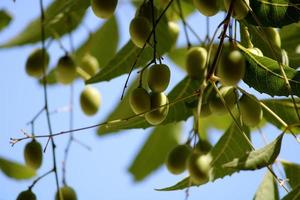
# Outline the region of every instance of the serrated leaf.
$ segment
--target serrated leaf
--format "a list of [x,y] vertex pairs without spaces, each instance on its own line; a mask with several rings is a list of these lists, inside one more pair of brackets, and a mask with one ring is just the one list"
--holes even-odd
[[[119,130],[125,129],[142,128],[147,128],[153,126],[145,121],[144,117],[134,117],[127,120],[122,120],[119,122],[114,123],[107,126],[100,127],[98,131],[99,135],[104,135],[109,133],[113,133]],[[186,77],[180,82],[175,86],[168,96],[169,102],[171,103],[177,100],[177,99],[191,95],[199,88],[199,81],[192,80]],[[182,101],[170,106],[169,111],[167,118],[163,121],[161,125],[165,125],[170,123],[183,121],[192,115],[192,110],[185,105],[185,101]],[[124,101],[127,105],[127,111],[131,113],[122,113],[122,115],[127,117],[131,116],[132,111],[131,111],[127,100]],[[120,111],[114,111],[117,113],[121,113],[121,109]],[[109,120],[112,117],[108,117]],[[119,118],[113,118],[116,119],[121,119]],[[124,108],[124,106],[121,107]]]
[[156,189],[156,191],[168,191],[181,190],[185,189],[189,186],[190,182],[190,178],[188,177],[184,179],[175,184],[175,185],[168,187],[160,189]]
[[33,168],[20,164],[19,163],[8,160],[1,157],[0,158],[0,168],[3,173],[7,176],[11,178],[19,180],[22,179],[29,179],[35,176],[36,175],[36,171]]
[[264,177],[264,178],[257,191],[256,192],[255,196],[254,196],[253,200],[279,200],[279,195],[277,185],[274,178],[272,174],[268,171]]
[[299,164],[286,161],[281,161],[281,163],[283,166],[285,173],[286,177],[288,180],[288,182],[292,189],[296,189],[299,185],[300,187],[300,166]]
[[[270,58],[266,57],[262,57],[251,54],[247,49],[242,46],[238,44],[238,48],[242,51],[245,56],[246,60],[248,61],[246,67],[246,71],[245,75],[243,79],[245,83],[254,88],[259,92],[268,94],[272,96],[289,96],[290,94],[285,83],[285,81],[280,69],[279,63]],[[294,69],[287,66],[283,66],[284,69],[291,87],[291,94],[293,95],[300,96],[300,72]]]
[[278,156],[280,152],[282,140],[284,133],[282,133],[271,143],[260,149],[248,152],[242,155],[237,158],[235,158],[231,161],[223,165],[224,168],[232,168],[240,170],[257,170],[272,164],[276,159]]
[[0,31],[1,31],[9,25],[12,19],[11,15],[5,10],[1,9],[3,10],[0,10]]
[[[73,30],[79,25],[83,18],[87,8],[91,2],[84,0],[66,0],[68,1],[55,0],[45,11],[45,24],[44,22],[45,30],[45,38],[53,38],[60,37],[69,32]],[[10,47],[24,45],[28,44],[35,43],[41,40],[41,29],[40,16],[26,26],[23,30],[10,40],[0,46],[1,47]]]
[[294,189],[285,196],[281,199],[283,200],[299,200],[300,198],[300,186],[298,186],[298,187]]
[[[262,25],[260,26],[271,27],[280,27],[297,22],[298,22],[300,18],[299,1],[297,0],[268,0],[264,1],[260,0],[251,0],[250,2],[250,6],[253,12],[252,14],[250,11],[246,18],[247,22],[252,24],[255,25]],[[256,22],[255,17],[259,22],[259,24]]]
[[170,124],[163,126],[158,126],[153,130],[140,150],[129,168],[129,172],[134,176],[135,181],[141,181],[151,174],[152,172],[156,170],[163,165],[170,150],[179,144],[179,136],[181,132],[181,128],[180,124]]
[[[133,65],[136,59],[138,54],[141,50],[141,49],[137,47],[130,41],[122,47],[117,53],[100,72],[86,82],[89,83],[95,83],[104,81],[108,81],[112,79],[128,73]],[[176,38],[169,33],[168,25],[167,21],[165,17],[163,17],[157,26],[157,54],[161,56],[165,53],[170,50],[174,43]],[[153,58],[153,53],[151,47],[146,47],[143,52],[139,58],[137,63],[136,68],[143,66],[149,61]]]

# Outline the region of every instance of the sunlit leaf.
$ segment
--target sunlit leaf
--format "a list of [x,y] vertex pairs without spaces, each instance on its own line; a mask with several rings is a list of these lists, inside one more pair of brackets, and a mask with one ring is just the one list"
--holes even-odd
[[275,181],[274,177],[268,170],[263,180],[260,185],[253,199],[254,200],[279,200],[279,195],[277,185]]
[[286,177],[288,179],[288,183],[291,187],[292,189],[296,189],[299,185],[300,187],[300,166],[299,164],[286,161],[281,161],[282,165],[283,165]]
[[33,168],[17,163],[0,157],[0,168],[3,173],[7,176],[11,178],[19,180],[20,179],[29,179],[35,176],[36,174],[35,170]]

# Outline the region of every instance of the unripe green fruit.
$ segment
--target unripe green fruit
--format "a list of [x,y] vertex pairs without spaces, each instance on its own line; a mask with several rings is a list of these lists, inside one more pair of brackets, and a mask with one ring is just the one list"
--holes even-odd
[[202,155],[206,154],[212,149],[212,145],[206,140],[204,140],[200,139],[196,145],[195,150],[195,151],[199,152]]
[[170,70],[168,66],[164,64],[156,64],[152,66],[151,66],[149,70],[148,76],[148,80],[147,80],[149,88],[153,91],[151,92],[158,92],[156,93],[163,92],[168,87],[170,80]]
[[211,158],[209,155],[202,155],[198,152],[193,152],[189,157],[187,163],[187,168],[189,172],[191,181],[195,184],[201,184],[209,180],[209,174]]
[[44,63],[43,60],[43,49],[36,49],[30,54],[26,62],[26,71],[29,76],[37,77],[38,78],[42,76],[44,72],[44,68],[46,72],[49,62],[49,55],[45,49],[44,54]]
[[201,13],[206,16],[212,16],[218,13],[219,9],[218,2],[218,0],[193,0],[193,2],[195,6],[200,12]]
[[137,47],[142,48],[147,41],[148,37],[149,37],[152,30],[152,26],[150,22],[147,18],[143,17],[136,17],[131,21],[130,26],[130,34],[132,42],[133,42]]
[[151,108],[151,101],[149,93],[143,88],[137,88],[133,90],[129,98],[129,103],[131,107],[131,108],[135,114],[138,114],[146,112],[150,110]]
[[176,41],[179,35],[180,30],[178,24],[176,22],[170,21],[169,20],[168,25],[169,32],[172,38],[174,38],[175,42]]
[[235,51],[232,51],[228,54],[223,56],[219,65],[218,64],[217,74],[221,79],[222,84],[226,86],[233,86],[235,85],[244,77],[246,65],[245,66],[245,61],[243,55],[237,50],[233,50]]
[[58,62],[55,72],[57,81],[63,84],[68,84],[72,83],[75,79],[77,75],[76,69],[76,65],[72,58],[70,56],[66,55],[66,56],[61,57]]
[[96,74],[99,70],[100,66],[99,68],[99,63],[97,59],[93,56],[89,54],[87,54],[82,58],[81,62],[80,67],[87,73],[91,76],[97,75]]
[[[145,118],[147,122],[153,125],[157,125],[163,122],[167,116],[169,109],[169,105],[165,105],[169,103],[168,100],[167,96],[163,93],[152,93],[150,94],[151,100],[151,110],[153,109],[157,109],[155,110],[150,112],[145,115]],[[164,105],[166,106],[163,106]]]
[[73,188],[72,188],[68,186],[64,186],[60,188],[58,192],[57,190],[55,197],[55,200],[59,200],[59,191],[61,192],[62,196],[63,199],[60,200],[77,200],[77,196],[76,193]]
[[283,49],[281,49],[281,58],[282,56],[281,60],[282,64],[288,66],[289,66],[289,59],[287,51]]
[[35,140],[32,140],[32,141],[26,144],[24,151],[24,156],[26,165],[27,165],[35,169],[37,169],[41,166],[43,157],[42,147],[40,143]]
[[98,90],[97,89],[90,86],[86,86],[80,95],[80,102],[81,108],[84,113],[89,116],[95,115],[97,112],[99,108],[101,101],[101,96]]
[[22,192],[18,195],[17,200],[35,200],[37,199],[35,194],[30,190],[27,190]]
[[205,48],[201,47],[193,47],[187,52],[186,61],[186,69],[188,74],[190,78],[199,80],[202,82],[204,79],[205,70],[207,58],[207,51]]
[[94,13],[94,14],[100,18],[107,18],[111,17],[114,13],[118,2],[118,0],[91,0],[91,6]]
[[167,168],[171,173],[175,174],[179,174],[183,173],[186,169],[186,163],[188,158],[192,151],[192,149],[190,146],[185,144],[186,145],[179,145],[172,149],[168,155],[166,163]]
[[[233,13],[232,15],[235,19],[240,20],[244,19],[248,14],[249,10],[249,6],[250,6],[249,0],[235,0],[233,7]],[[228,11],[230,7],[230,5],[232,0],[224,0],[224,5],[226,10]]]
[[[220,92],[224,99],[226,103],[226,104],[230,110],[234,107],[236,102],[237,96],[236,92],[234,87],[226,86],[227,87],[222,87],[220,88]],[[218,93],[212,98],[210,99],[209,104],[212,113],[221,115],[227,113],[227,109],[223,103]]]
[[281,40],[279,32],[274,28],[272,28],[266,27],[268,28],[263,28],[263,30],[265,34],[266,37],[271,44],[280,49],[281,47]]
[[259,48],[254,47],[252,48],[247,48],[248,51],[253,54],[257,56],[263,57],[263,53],[262,52]]
[[254,96],[250,97],[247,95],[243,95],[239,101],[239,105],[240,113],[242,117],[242,119],[245,125],[252,127],[253,127],[259,124],[260,121],[262,120],[263,114],[261,106],[258,102],[257,98]]

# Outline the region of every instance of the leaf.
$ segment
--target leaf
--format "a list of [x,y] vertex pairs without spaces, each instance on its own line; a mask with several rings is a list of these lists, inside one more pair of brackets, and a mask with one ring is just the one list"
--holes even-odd
[[[56,0],[45,10],[45,39],[50,38],[55,39],[56,37],[60,37],[69,32],[73,30],[79,25],[82,20],[86,10],[90,3],[89,1],[83,0],[68,0],[66,1]],[[40,16],[34,20],[26,26],[23,30],[10,40],[0,46],[1,47],[10,47],[24,45],[28,44],[35,43],[41,40],[41,29]]]
[[188,177],[186,178],[172,186],[160,189],[154,189],[157,191],[168,191],[181,190],[185,189],[189,186],[190,180],[190,178]]
[[[123,118],[133,117],[127,120],[122,120],[118,122],[112,123],[107,126],[102,126],[98,131],[99,135],[104,135],[110,133],[114,133],[119,130],[125,129],[142,128],[147,128],[153,126],[146,122],[143,116],[132,117],[132,112],[130,109],[128,101],[128,96],[125,96],[124,101],[121,106],[117,106],[117,110],[115,110],[111,115],[117,118],[113,118],[109,117],[107,118],[113,120],[120,119],[121,113],[122,113]],[[168,96],[169,102],[171,103],[183,97],[191,96],[199,87],[199,82],[190,79],[186,77],[182,81],[178,83]],[[192,110],[185,105],[185,101],[181,101],[170,106],[169,111],[167,118],[163,121],[161,125],[165,125],[171,123],[183,121],[192,115]],[[123,110],[126,104],[128,113],[122,112],[122,108]]]
[[294,189],[285,196],[284,196],[282,200],[298,200],[300,197],[300,186],[298,186],[298,187]]
[[[136,59],[138,54],[141,50],[141,49],[137,47],[130,41],[123,47],[117,53],[100,72],[86,82],[89,83],[95,83],[104,81],[108,81],[112,79],[128,73],[133,65]],[[170,50],[174,43],[176,38],[169,33],[168,25],[167,21],[165,17],[163,17],[157,26],[157,54],[161,56],[165,53]],[[143,66],[152,59],[153,55],[152,48],[150,47],[146,47],[143,52],[139,58],[137,63],[136,68]]]
[[[246,67],[246,71],[243,81],[251,87],[255,88],[259,92],[268,94],[272,96],[290,96],[289,91],[286,86],[285,81],[280,69],[278,62],[275,61],[267,57],[260,57],[252,54],[246,49],[242,46],[238,44],[238,48],[242,51],[245,56],[246,60],[248,61]],[[283,66],[284,69],[291,87],[291,94],[298,96],[300,96],[300,72],[294,69],[287,66]]]
[[17,180],[24,179],[29,179],[35,176],[36,174],[35,170],[34,169],[24,165],[22,165],[18,163],[4,159],[5,158],[0,157],[0,168],[5,175],[9,177]]
[[180,124],[172,124],[174,123],[168,125],[155,127],[155,128],[149,136],[129,168],[129,172],[134,176],[135,181],[141,181],[161,166],[163,165],[169,152],[170,152],[172,148],[179,144],[179,136],[181,132],[181,128]]
[[183,47],[179,47],[181,48],[172,49],[168,54],[168,56],[171,60],[173,62],[179,67],[185,70],[185,62],[187,50],[187,48]]
[[[253,12],[252,14],[250,11],[246,18],[247,22],[251,24],[256,25],[268,27],[280,27],[297,22],[298,22],[300,18],[299,1],[297,0],[251,0],[250,2],[250,6]],[[255,18],[260,22],[258,24]]]
[[0,31],[1,31],[9,25],[12,19],[11,15],[5,10],[1,9],[3,10],[0,10]]
[[263,180],[258,189],[256,192],[255,196],[254,196],[253,200],[279,200],[279,195],[277,185],[273,176],[268,170]]
[[[291,99],[267,99],[261,101],[286,123],[289,125],[299,123],[299,120],[297,115],[295,109],[293,102]],[[272,115],[265,109],[263,107],[263,115],[266,120],[274,125],[280,129],[284,129],[285,127]],[[295,99],[299,112],[300,110],[300,99]]]
[[235,158],[231,161],[223,165],[223,167],[228,168],[232,168],[240,170],[253,170],[260,169],[269,165],[270,165],[275,161],[278,156],[280,152],[282,140],[284,133],[282,133],[271,143],[262,148],[253,151],[247,152],[243,155],[242,154],[239,158]]
[[78,60],[83,57],[86,53],[89,53],[97,58],[99,63],[101,67],[104,67],[113,56],[115,55],[117,48],[119,40],[118,26],[117,21],[115,17],[112,17],[104,23],[96,32],[92,33],[88,39],[76,50],[76,59],[79,59]]
[[286,161],[281,161],[281,163],[283,166],[285,173],[286,177],[288,180],[288,182],[292,189],[296,189],[299,185],[300,187],[300,166],[299,164]]

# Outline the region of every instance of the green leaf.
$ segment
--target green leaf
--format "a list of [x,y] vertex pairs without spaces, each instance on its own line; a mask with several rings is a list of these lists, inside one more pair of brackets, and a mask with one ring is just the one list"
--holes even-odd
[[160,189],[156,189],[156,191],[168,191],[181,190],[185,189],[189,186],[190,182],[190,178],[188,177],[184,179],[172,186]]
[[[123,47],[117,53],[100,72],[86,82],[89,83],[95,83],[104,81],[108,81],[112,79],[128,73],[133,65],[141,49],[137,47],[130,41]],[[167,20],[164,16],[159,23],[157,27],[156,33],[157,37],[157,53],[160,57],[165,53],[170,50],[174,43],[176,39],[169,32]],[[149,61],[153,58],[153,53],[151,47],[146,47],[143,52],[139,58],[137,63],[136,68],[143,66]]]
[[281,163],[283,166],[285,173],[286,177],[288,180],[288,182],[292,189],[296,189],[299,185],[300,187],[300,166],[299,164],[286,161],[281,161]]
[[223,167],[227,168],[231,168],[241,170],[253,170],[260,169],[267,166],[272,164],[276,159],[278,156],[280,152],[282,140],[284,133],[282,133],[271,143],[260,149],[244,153],[237,158],[235,158],[231,161],[223,165]]
[[11,178],[19,180],[22,179],[29,179],[35,176],[36,174],[35,170],[34,169],[24,165],[8,160],[4,159],[5,158],[0,157],[0,168],[3,173],[7,176]]
[[[260,0],[251,0],[250,2],[250,6],[252,9],[253,13],[249,12],[249,13],[246,18],[247,22],[251,24],[256,25],[268,27],[280,27],[297,22],[298,22],[300,18],[299,1],[297,0],[268,0],[264,1]],[[256,18],[259,22],[258,24],[256,20],[255,21]]]
[[[268,94],[272,96],[289,96],[290,94],[285,83],[285,81],[280,69],[279,63],[270,58],[266,57],[262,57],[251,54],[247,49],[242,46],[238,44],[238,48],[242,51],[248,61],[246,67],[246,71],[244,79],[243,79],[245,83],[254,88],[259,92]],[[287,66],[283,66],[292,90],[291,94],[298,96],[300,96],[300,72],[294,69]]]
[[12,19],[11,15],[5,10],[1,9],[3,10],[0,10],[0,31],[1,31],[9,25]]
[[116,52],[119,40],[118,26],[117,21],[115,17],[112,17],[104,23],[96,32],[92,33],[88,39],[77,49],[75,53],[78,60],[83,57],[86,53],[89,53],[97,58],[99,63],[101,67],[104,67],[108,62],[114,56]]
[[255,196],[254,196],[253,200],[279,200],[279,195],[277,185],[274,178],[272,174],[268,171],[264,177],[264,178],[257,191],[256,192]]
[[[290,99],[267,99],[261,101],[286,123],[289,125],[299,123],[299,120],[292,100]],[[266,120],[274,125],[280,129],[284,129],[285,127],[272,115],[265,109],[263,107],[263,115]],[[299,112],[300,112],[300,99],[295,99]]]
[[168,56],[171,60],[173,62],[179,67],[185,70],[185,61],[186,57],[187,49],[186,47],[179,47],[181,48],[176,48],[171,50],[168,54]]
[[[97,132],[102,135],[110,133],[114,133],[119,130],[125,129],[142,128],[147,128],[153,126],[145,121],[144,117],[139,116],[133,117],[132,110],[131,112],[128,100],[128,94],[124,99],[120,106],[117,106],[117,110],[116,110],[111,114],[116,118],[113,118],[110,116],[107,118],[113,120],[120,119],[121,116],[123,116],[123,119],[132,116],[130,119],[124,120],[117,122],[112,123],[107,126],[102,126]],[[184,78],[180,83],[178,83],[168,96],[169,102],[171,103],[181,98],[189,96],[193,94],[199,87],[199,82],[192,80],[188,78]],[[162,126],[170,123],[183,121],[192,115],[192,109],[189,109],[186,105],[184,100],[170,106],[168,115],[166,119],[162,122]],[[127,113],[121,111],[127,106]]]
[[284,196],[282,200],[298,200],[300,197],[300,184],[298,187],[294,189],[285,196]]
[[180,124],[173,124],[168,125],[155,127],[155,128],[150,135],[135,158],[133,162],[129,168],[129,172],[134,176],[135,181],[141,181],[161,166],[163,165],[170,150],[179,144],[179,136],[181,132],[181,128]]
[[[87,8],[91,2],[84,0],[68,0],[66,1],[56,0],[45,10],[45,23],[44,21],[45,29],[45,38],[53,38],[60,37],[69,32],[73,30],[79,25],[83,18]],[[10,40],[4,44],[3,43],[0,47],[10,47],[24,45],[37,42],[41,40],[41,29],[40,16],[34,20],[26,26],[23,30]]]

